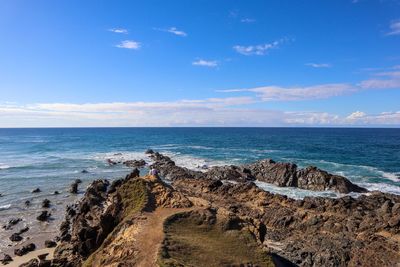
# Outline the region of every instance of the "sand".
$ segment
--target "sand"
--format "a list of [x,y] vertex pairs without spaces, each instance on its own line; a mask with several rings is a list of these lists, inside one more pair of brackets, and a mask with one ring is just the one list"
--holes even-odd
[[46,248],[42,249],[36,250],[27,254],[23,256],[15,256],[13,257],[13,261],[6,265],[0,263],[0,266],[17,267],[23,263],[27,262],[32,259],[35,258],[37,258],[37,256],[42,254],[49,253],[49,254],[46,259],[52,259],[55,248]]

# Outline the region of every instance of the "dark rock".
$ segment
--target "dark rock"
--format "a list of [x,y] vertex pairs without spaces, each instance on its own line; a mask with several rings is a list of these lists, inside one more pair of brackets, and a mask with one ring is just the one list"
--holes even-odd
[[81,173],[90,173],[86,170],[82,170]]
[[51,267],[52,265],[52,261],[50,260],[40,260],[38,267]]
[[138,160],[129,160],[122,163],[128,167],[136,168],[139,167],[144,167],[146,165],[146,161],[142,159]]
[[18,266],[21,267],[39,267],[39,260],[37,259],[32,259],[27,262],[20,265]]
[[41,192],[40,188],[35,188],[37,189],[33,189],[31,192],[33,193],[37,193]]
[[41,261],[46,259],[49,254],[50,253],[46,253],[38,255],[38,259],[41,260]]
[[31,202],[28,200],[26,200],[25,203],[26,206],[30,206]]
[[73,194],[77,194],[78,192],[78,183],[75,182],[70,185],[70,189],[69,192]]
[[112,166],[117,164],[118,163],[110,159],[107,159],[107,163],[111,166]]
[[41,213],[36,219],[40,221],[47,221],[51,215],[52,214],[47,211],[42,211]]
[[26,232],[29,231],[29,227],[26,227],[22,228],[19,232],[18,230],[18,234],[21,234]]
[[80,179],[75,179],[74,183],[80,184],[81,182],[82,184],[82,180]]
[[0,261],[2,264],[7,265],[9,262],[13,261],[12,257],[10,255],[6,254],[5,253],[3,257]]
[[18,249],[16,249],[14,250],[14,254],[18,256],[22,256],[30,252],[35,250],[36,248],[35,244],[31,243],[29,244],[28,244]]
[[54,193],[52,194],[56,195],[60,194],[59,191],[54,191]]
[[154,154],[154,151],[151,149],[147,149],[145,152],[145,154]]
[[46,199],[45,198],[42,202],[42,207],[45,208],[49,208],[50,206],[50,200]]
[[23,239],[20,235],[19,233],[13,233],[10,237],[9,239],[14,242],[18,242],[22,240]]
[[14,219],[10,219],[7,223],[7,224],[3,226],[3,229],[8,230],[9,230],[15,225],[22,221],[22,219],[20,218],[12,218]]
[[50,240],[46,240],[44,245],[45,245],[46,248],[52,248],[57,246],[57,243],[54,241]]

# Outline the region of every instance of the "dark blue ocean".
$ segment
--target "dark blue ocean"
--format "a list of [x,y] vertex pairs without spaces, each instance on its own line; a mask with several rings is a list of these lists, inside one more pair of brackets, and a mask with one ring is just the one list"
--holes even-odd
[[[61,129],[0,129],[0,206],[0,224],[8,219],[22,214],[25,218],[25,224],[35,227],[35,223],[28,219],[37,214],[42,199],[48,197],[53,203],[53,213],[56,220],[62,216],[63,206],[77,198],[66,193],[68,186],[77,177],[84,181],[83,187],[96,178],[118,178],[128,173],[129,169],[121,165],[112,167],[106,163],[106,159],[122,160],[146,158],[144,151],[149,148],[168,154],[179,164],[194,169],[203,165],[211,166],[216,165],[245,163],[265,158],[271,158],[277,161],[291,161],[301,166],[314,165],[327,171],[345,176],[354,182],[370,189],[400,194],[400,129],[320,128],[67,128]],[[288,188],[278,188],[267,184],[259,183],[262,188],[294,197],[302,197],[306,195],[316,195],[337,196],[331,192],[313,192]],[[53,227],[40,225],[38,231],[54,231]],[[42,192],[38,194],[32,194],[31,190],[39,186]],[[32,206],[27,208],[23,205],[25,200],[32,200]],[[51,194],[56,190],[62,192],[58,197]],[[89,173],[80,173],[85,169]]]

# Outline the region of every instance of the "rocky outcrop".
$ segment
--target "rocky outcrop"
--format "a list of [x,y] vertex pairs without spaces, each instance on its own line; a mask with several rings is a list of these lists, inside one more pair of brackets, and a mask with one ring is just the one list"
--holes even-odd
[[[187,179],[174,180],[173,186],[188,195],[210,201],[215,208],[225,208],[234,215],[254,226],[249,228],[264,248],[300,266],[392,266],[400,261],[400,225],[397,219],[399,215],[400,197],[375,191],[369,195],[363,195],[356,199],[349,197],[334,199],[318,197],[307,197],[303,200],[295,200],[282,196],[263,191],[252,183],[238,184],[230,184],[216,183],[215,180],[207,179],[195,181]],[[393,220],[393,224],[388,223]]]
[[[198,253],[212,258],[203,243],[194,249],[188,249],[187,244],[196,246],[195,242],[209,240],[219,249],[226,249],[220,259],[224,261],[229,253],[235,253],[224,242],[237,246],[241,251],[245,250],[237,240],[247,240],[256,254],[242,253],[243,259],[250,255],[273,257],[273,264],[307,266],[395,266],[400,260],[400,196],[377,192],[373,192],[354,198],[347,196],[340,198],[307,197],[302,200],[296,200],[261,190],[251,181],[264,180],[283,186],[295,186],[316,190],[360,190],[339,177],[315,168],[297,169],[296,165],[288,163],[278,163],[268,160],[237,167],[233,166],[215,167],[204,173],[191,171],[178,166],[169,158],[153,152],[154,166],[173,181],[170,186],[154,176],[140,177],[137,168],[123,179],[113,181],[111,185],[105,180],[96,180],[91,184],[80,202],[67,208],[66,220],[60,226],[60,241],[51,264],[57,266],[148,266],[149,261],[143,261],[147,257],[152,258],[155,251],[159,251],[161,261],[169,263],[184,262],[182,256],[188,261]],[[158,226],[164,224],[165,238],[153,236]],[[256,264],[261,258],[245,261]],[[238,183],[225,183],[224,180],[234,180]],[[249,239],[241,239],[243,234]],[[184,239],[179,237],[180,233],[184,235]]]
[[276,162],[270,159],[267,159],[245,166],[255,178],[255,179],[283,187],[296,187],[304,189],[319,191],[332,190],[340,193],[359,192],[367,192],[367,190],[352,183],[346,178],[341,176],[329,174],[329,173],[312,166],[302,169],[298,169],[296,164],[290,163],[282,163]]
[[[82,200],[76,206],[67,208],[67,215],[66,220],[62,223],[60,228],[61,234],[60,238],[61,244],[56,248],[55,255],[54,266],[81,266],[88,258],[91,254],[96,253],[100,254],[109,252],[108,250],[104,251],[109,246],[113,247],[113,239],[118,237],[119,232],[133,224],[136,219],[140,217],[140,212],[151,211],[158,207],[164,207],[177,208],[191,205],[191,202],[182,195],[161,181],[153,177],[149,177],[144,179],[138,177],[139,173],[137,169],[124,179],[117,180],[110,186],[107,180],[96,180],[89,186]],[[108,254],[108,259],[112,254]],[[103,246],[100,250],[99,246]],[[126,249],[122,247],[121,250]]]
[[157,152],[155,152],[148,155],[152,158],[154,162],[150,167],[158,170],[161,176],[165,177],[166,179],[173,180],[181,178],[193,179],[197,179],[204,178],[205,174],[201,172],[197,171],[190,170],[183,167],[177,166],[173,160],[167,156],[161,154]]
[[146,165],[146,161],[142,159],[138,160],[128,160],[123,162],[124,165],[128,167],[137,168],[144,167]]

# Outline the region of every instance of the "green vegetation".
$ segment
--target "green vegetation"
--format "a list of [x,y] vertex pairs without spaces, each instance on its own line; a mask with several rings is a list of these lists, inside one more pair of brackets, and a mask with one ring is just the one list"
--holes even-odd
[[159,264],[166,267],[177,266],[238,266],[241,264],[251,263],[258,266],[275,266],[272,261],[271,257],[265,252],[260,249],[250,233],[245,230],[223,230],[221,222],[213,223],[202,223],[200,216],[186,213],[186,215],[182,214],[170,219],[165,222],[165,231],[166,237],[159,256]]

